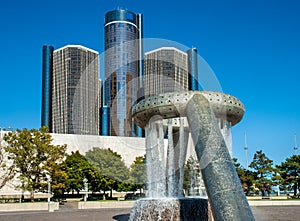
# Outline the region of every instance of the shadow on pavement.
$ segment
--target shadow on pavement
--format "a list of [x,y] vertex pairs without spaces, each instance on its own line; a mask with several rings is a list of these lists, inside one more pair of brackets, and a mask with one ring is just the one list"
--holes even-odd
[[114,220],[121,221],[128,221],[129,219],[129,215],[131,214],[119,214],[121,215],[117,215],[112,217]]

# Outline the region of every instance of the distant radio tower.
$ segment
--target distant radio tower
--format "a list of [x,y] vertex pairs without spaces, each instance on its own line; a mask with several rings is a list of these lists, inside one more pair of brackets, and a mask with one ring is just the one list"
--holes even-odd
[[244,149],[246,153],[246,168],[248,171],[248,149],[246,137],[246,131],[244,134],[245,145]]
[[294,152],[295,156],[297,153],[297,149],[298,149],[297,145],[296,136],[296,131],[294,134]]

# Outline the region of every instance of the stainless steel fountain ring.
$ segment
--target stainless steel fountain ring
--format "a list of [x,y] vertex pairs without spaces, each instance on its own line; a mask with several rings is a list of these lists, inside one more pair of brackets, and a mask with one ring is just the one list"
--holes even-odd
[[140,127],[144,128],[152,116],[159,115],[165,119],[179,117],[186,117],[186,105],[191,99],[195,94],[201,94],[208,100],[216,118],[220,118],[226,120],[231,123],[232,126],[238,123],[242,118],[244,114],[245,110],[244,106],[240,100],[235,97],[231,95],[218,92],[204,91],[188,91],[184,92],[179,92],[167,93],[155,96],[150,97],[143,100],[136,104],[133,108],[133,118],[135,123]]

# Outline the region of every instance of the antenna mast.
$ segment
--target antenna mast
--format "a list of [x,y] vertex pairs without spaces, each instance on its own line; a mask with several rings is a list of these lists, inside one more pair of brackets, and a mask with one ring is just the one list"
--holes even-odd
[[296,135],[296,131],[294,134],[294,153],[296,156],[298,148],[297,146]]
[[244,136],[245,145],[244,149],[246,153],[246,168],[248,171],[248,149],[246,136],[246,132],[245,131]]

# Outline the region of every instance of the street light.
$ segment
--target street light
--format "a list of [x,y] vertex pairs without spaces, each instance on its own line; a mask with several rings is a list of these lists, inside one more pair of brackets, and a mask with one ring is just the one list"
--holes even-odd
[[85,178],[83,179],[84,185],[84,191],[85,189],[84,199],[85,203],[87,201],[88,193],[88,185],[87,181],[89,181]]
[[24,200],[24,181],[22,181],[21,184],[22,184],[21,189],[21,194],[19,202],[22,203]]
[[54,212],[54,202],[52,202],[50,201],[51,197],[51,176],[48,174],[46,175],[48,187],[48,212]]
[[51,191],[51,176],[49,174],[45,177],[47,177],[48,191],[47,190],[48,194],[48,202],[50,205]]

